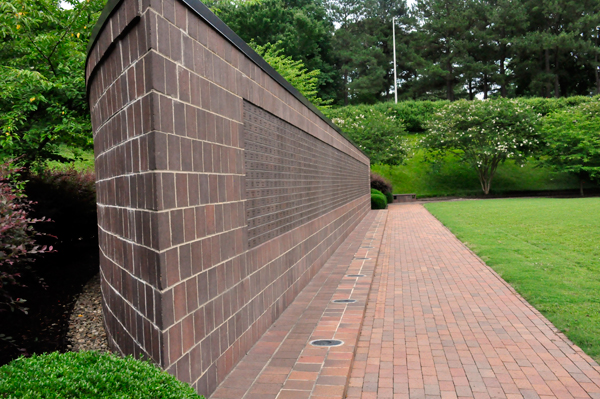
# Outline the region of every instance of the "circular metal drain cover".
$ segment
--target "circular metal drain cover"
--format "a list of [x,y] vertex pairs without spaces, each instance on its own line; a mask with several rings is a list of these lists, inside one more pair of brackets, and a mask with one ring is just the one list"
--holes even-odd
[[314,346],[328,347],[337,346],[341,346],[344,342],[340,340],[328,339],[319,339],[321,340],[316,340],[309,342]]
[[354,277],[358,278],[361,277],[365,277],[365,275],[363,274],[350,274],[346,276],[349,277]]
[[339,300],[334,300],[331,302],[338,303],[354,303],[357,301],[354,299],[337,299]]
[[353,259],[364,260],[369,260],[372,258],[360,257],[356,257]]

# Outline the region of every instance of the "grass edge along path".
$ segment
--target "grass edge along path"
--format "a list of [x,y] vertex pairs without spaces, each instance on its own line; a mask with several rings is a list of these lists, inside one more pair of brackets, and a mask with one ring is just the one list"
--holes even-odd
[[600,198],[564,199],[535,198],[531,199],[508,199],[428,203],[425,208],[430,212],[532,305],[537,309],[571,340],[596,361],[600,362]]

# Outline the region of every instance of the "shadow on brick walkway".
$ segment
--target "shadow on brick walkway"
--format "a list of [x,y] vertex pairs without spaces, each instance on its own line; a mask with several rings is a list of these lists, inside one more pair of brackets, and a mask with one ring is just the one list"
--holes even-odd
[[[361,223],[277,322],[253,348],[213,395],[213,399],[251,398],[270,399],[303,398],[576,398],[600,398],[600,366],[567,339],[419,204],[391,205],[389,211],[372,211]],[[320,338],[343,339],[344,345],[327,349],[313,347],[308,342]],[[357,303],[347,305],[333,304],[332,299],[357,298]],[[366,275],[360,279],[347,276],[358,273]]]

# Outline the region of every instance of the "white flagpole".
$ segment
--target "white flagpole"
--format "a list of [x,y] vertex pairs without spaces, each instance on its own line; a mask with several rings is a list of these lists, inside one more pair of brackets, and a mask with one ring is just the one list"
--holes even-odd
[[393,17],[393,47],[394,67],[394,85],[395,103],[397,104],[397,80],[396,61],[396,55],[395,34],[395,21],[396,17]]

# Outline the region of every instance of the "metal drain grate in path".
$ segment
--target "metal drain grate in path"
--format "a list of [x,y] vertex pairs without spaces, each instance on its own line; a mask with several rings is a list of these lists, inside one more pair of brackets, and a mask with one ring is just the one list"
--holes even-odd
[[340,340],[328,339],[318,339],[320,340],[315,340],[310,342],[310,344],[314,346],[327,347],[341,346],[344,342]]

